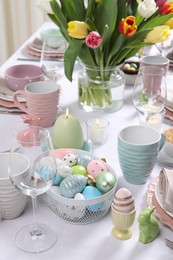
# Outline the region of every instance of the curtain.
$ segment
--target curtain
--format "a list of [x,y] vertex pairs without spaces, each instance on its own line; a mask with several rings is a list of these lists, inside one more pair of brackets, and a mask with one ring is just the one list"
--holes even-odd
[[48,21],[48,17],[41,12],[36,5],[36,0],[0,0],[0,39],[1,37],[0,44],[0,65],[8,59],[26,40],[33,33],[46,21]]

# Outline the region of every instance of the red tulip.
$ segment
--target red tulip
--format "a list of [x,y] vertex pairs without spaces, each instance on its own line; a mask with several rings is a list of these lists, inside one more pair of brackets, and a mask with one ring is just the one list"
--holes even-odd
[[89,33],[85,40],[87,46],[94,49],[99,47],[102,41],[102,38],[98,32],[94,31],[93,31]]
[[162,14],[166,15],[167,14],[172,14],[173,12],[173,2],[168,2],[164,4],[159,7],[159,13]]
[[137,27],[135,23],[135,17],[133,16],[129,16],[127,17],[122,19],[120,23],[118,28],[120,32],[121,33],[127,37],[131,37],[136,33]]
[[155,0],[156,5],[159,7],[164,4],[167,0]]

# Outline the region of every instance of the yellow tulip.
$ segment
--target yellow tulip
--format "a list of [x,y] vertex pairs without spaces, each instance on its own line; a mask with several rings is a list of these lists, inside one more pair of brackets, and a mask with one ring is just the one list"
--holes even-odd
[[170,31],[169,33],[170,27],[166,25],[162,25],[160,26],[154,27],[154,29],[147,34],[146,39],[149,42],[153,43],[162,42],[166,40],[168,40],[169,35],[170,37]]
[[75,38],[80,39],[86,38],[88,34],[88,24],[84,22],[78,21],[72,21],[68,23],[68,33],[71,37]]
[[166,25],[170,27],[170,29],[173,29],[173,18],[171,18],[167,21],[166,21],[164,25]]
[[99,0],[95,0],[96,3],[99,3],[101,1]]

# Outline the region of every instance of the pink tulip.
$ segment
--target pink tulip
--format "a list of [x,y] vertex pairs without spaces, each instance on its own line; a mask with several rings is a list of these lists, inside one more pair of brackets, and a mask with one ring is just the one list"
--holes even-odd
[[102,41],[102,38],[98,32],[94,31],[93,31],[89,33],[85,40],[86,45],[91,48],[94,49],[99,47]]

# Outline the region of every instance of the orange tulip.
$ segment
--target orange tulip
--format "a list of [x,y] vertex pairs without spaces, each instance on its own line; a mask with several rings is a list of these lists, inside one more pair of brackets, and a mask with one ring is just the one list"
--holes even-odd
[[120,32],[121,33],[127,37],[131,37],[136,33],[137,27],[135,23],[135,19],[136,20],[134,16],[129,16],[127,17],[122,19],[120,23],[118,28]]
[[168,2],[164,4],[159,7],[159,13],[161,14],[165,14],[163,15],[168,14],[172,14],[173,12],[173,2]]

